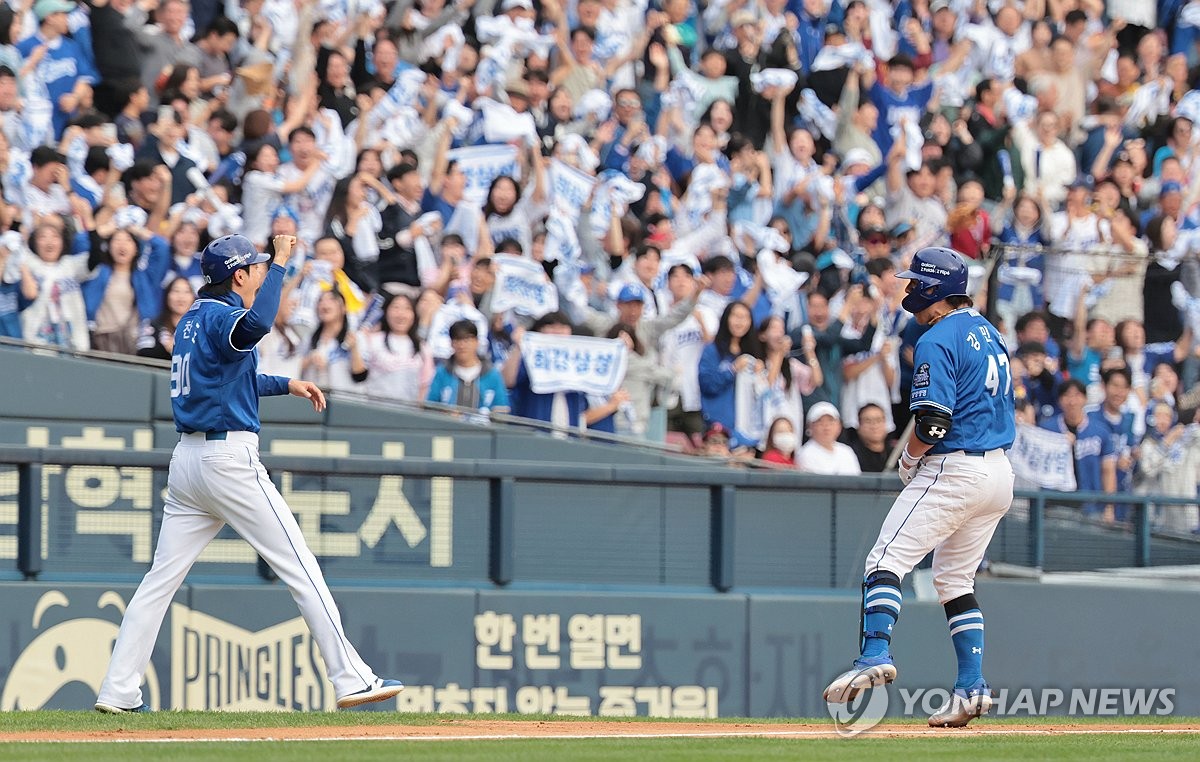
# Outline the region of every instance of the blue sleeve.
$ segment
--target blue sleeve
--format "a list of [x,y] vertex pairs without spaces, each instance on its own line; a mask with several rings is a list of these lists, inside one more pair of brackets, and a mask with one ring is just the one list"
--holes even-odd
[[830,3],[826,21],[831,24],[835,24],[839,26],[843,25],[845,14],[845,9],[841,0],[834,0]]
[[887,104],[885,95],[886,89],[881,82],[877,80],[872,85],[868,93],[870,99],[881,113],[880,118],[886,118],[886,108]]
[[955,364],[951,348],[934,341],[919,341],[914,356],[914,371],[910,401],[910,409],[914,410],[924,407],[952,415],[956,408]]
[[279,307],[284,271],[282,266],[272,263],[265,279],[254,301],[253,307],[240,315],[233,326],[230,341],[234,349],[245,351],[252,348],[269,333],[272,327]]
[[730,367],[723,367],[722,359],[719,354],[715,344],[709,343],[703,350],[698,368],[698,377],[700,389],[703,393],[713,395],[721,392],[732,386],[735,379],[735,375]]
[[[1115,458],[1117,453],[1113,443],[1113,436],[1109,433],[1101,437],[1101,448],[1100,453],[1101,459]],[[1094,423],[1099,424],[1101,420],[1102,413],[1095,413]],[[1106,421],[1102,429],[1109,431]]]
[[286,377],[263,374],[257,374],[257,389],[259,397],[280,396],[288,394],[288,385],[290,380]]
[[673,147],[668,150],[664,164],[672,178],[675,182],[679,182],[683,177],[694,168],[694,162]]
[[83,26],[71,33],[72,38],[80,48],[83,65],[79,68],[81,75],[93,77],[93,82],[98,79],[95,61],[94,45],[90,26]]
[[934,83],[930,81],[923,85],[911,89],[909,95],[911,100],[916,102],[923,112],[926,110],[928,104],[932,97],[933,93]]
[[614,141],[604,148],[601,153],[604,157],[601,164],[601,170],[610,169],[626,174],[626,166],[630,158],[629,149],[618,141]]
[[159,286],[161,291],[161,285],[167,278],[167,271],[171,269],[171,244],[160,235],[150,237],[146,251],[146,273],[150,282]]
[[441,395],[447,379],[444,367],[439,367],[431,381],[426,397],[426,401],[431,402],[442,403]]
[[111,269],[106,265],[101,265],[95,272],[92,278],[82,283],[80,287],[84,300],[86,315],[89,321],[94,320],[108,284]]
[[854,179],[855,192],[861,192],[881,178],[886,174],[887,167],[886,160],[870,170],[865,174]]
[[493,408],[498,407],[503,407],[511,409],[508,393],[498,372],[493,369],[493,372],[496,376],[495,383],[496,395],[493,401]]
[[91,249],[91,241],[89,233],[85,230],[81,230],[75,234],[72,247],[72,254],[90,253]]

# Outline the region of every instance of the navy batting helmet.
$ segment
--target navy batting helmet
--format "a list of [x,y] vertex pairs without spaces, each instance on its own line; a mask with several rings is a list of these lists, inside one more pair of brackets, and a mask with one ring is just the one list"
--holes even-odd
[[951,249],[942,247],[925,247],[914,253],[909,269],[896,274],[897,278],[918,281],[917,289],[906,295],[902,302],[903,309],[916,314],[936,303],[952,296],[967,296],[968,269],[960,254]]
[[249,239],[240,235],[228,235],[213,240],[205,248],[201,257],[201,269],[207,283],[212,284],[225,282],[238,268],[270,261],[272,257],[266,253],[260,253]]

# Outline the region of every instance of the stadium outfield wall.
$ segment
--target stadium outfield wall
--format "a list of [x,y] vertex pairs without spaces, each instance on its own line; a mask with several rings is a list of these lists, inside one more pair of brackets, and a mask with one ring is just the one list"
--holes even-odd
[[[849,661],[856,639],[858,598],[851,594],[796,595],[372,588],[335,588],[349,637],[378,672],[404,679],[408,689],[380,709],[427,712],[503,712],[676,717],[818,717],[826,713],[820,690]],[[987,674],[1017,715],[1023,713],[1013,697],[1084,693],[1093,697],[1144,695],[1151,703],[1132,713],[1120,700],[1090,707],[1092,713],[1200,715],[1200,689],[1180,665],[1195,663],[1200,654],[1190,627],[1197,593],[1048,585],[1026,582],[985,580],[978,589],[988,620]],[[189,584],[176,597],[158,640],[143,691],[154,709],[329,710],[334,700],[315,646],[287,593],[276,584],[259,587]],[[0,627],[11,636],[0,664],[0,709],[89,708],[94,700],[131,586],[32,583],[0,583]],[[939,604],[910,599],[897,626],[895,653],[900,672],[888,713],[901,713],[913,691],[946,689],[954,680],[954,659]],[[1025,714],[1081,714],[1085,706],[1040,707],[1036,697]]]
[[[398,707],[410,711],[490,711],[675,716],[820,716],[825,710],[819,691],[854,655],[862,561],[899,484],[892,475],[837,481],[794,474],[754,474],[666,454],[540,436],[505,427],[476,427],[439,414],[379,409],[337,401],[320,420],[298,400],[265,400],[264,457],[334,586],[350,637],[379,672],[407,682]],[[0,625],[11,636],[0,660],[0,707],[4,709],[86,708],[94,699],[125,604],[150,561],[165,482],[165,450],[174,443],[164,373],[0,348],[0,450],[44,453],[36,469],[0,466]],[[984,579],[979,592],[989,621],[987,671],[999,690],[1123,689],[1170,692],[1172,713],[1200,715],[1200,692],[1183,679],[1178,665],[1197,661],[1190,623],[1200,589],[1182,583],[1138,588],[1064,586]],[[329,709],[334,703],[317,652],[289,597],[243,542],[225,533],[206,552],[168,613],[146,682],[147,700],[158,709]],[[903,690],[946,688],[953,679],[953,659],[940,606],[910,589],[896,645]],[[1132,539],[1047,528],[1047,559],[1059,563],[1091,554],[1108,566],[1122,566]],[[1024,555],[1029,525],[1006,520],[991,556]],[[94,454],[88,463],[53,463],[59,448]],[[310,467],[316,455],[330,464],[324,471]],[[904,711],[904,697],[897,694],[890,711]]]

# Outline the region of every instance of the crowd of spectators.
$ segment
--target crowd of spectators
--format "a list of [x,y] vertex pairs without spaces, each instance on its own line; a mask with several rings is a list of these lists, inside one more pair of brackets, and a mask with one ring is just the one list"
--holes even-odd
[[[69,348],[168,357],[175,325],[201,284],[197,255],[212,238],[239,231],[261,246],[275,233],[299,237],[276,329],[260,348],[262,369],[312,379],[332,392],[467,407],[478,420],[498,411],[539,418],[565,430],[593,429],[674,444],[688,451],[834,473],[880,470],[907,422],[912,350],[921,330],[899,306],[904,285],[892,276],[921,245],[951,245],[975,262],[976,298],[1008,335],[1023,420],[1101,444],[1075,447],[1080,488],[1195,488],[1192,412],[1179,404],[1200,379],[1193,325],[1200,317],[1199,146],[1200,0],[393,0],[18,0],[0,3],[0,334]],[[533,392],[520,346],[525,333],[619,338],[628,349],[625,382],[611,395]],[[493,310],[499,260],[516,256],[539,264],[560,305],[549,311]]]

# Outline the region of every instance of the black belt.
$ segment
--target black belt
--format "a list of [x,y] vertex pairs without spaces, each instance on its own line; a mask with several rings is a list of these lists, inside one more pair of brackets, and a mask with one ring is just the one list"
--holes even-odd
[[[962,450],[963,454],[974,457],[985,457],[988,451]],[[224,438],[223,434],[221,438]]]
[[205,441],[223,441],[227,439],[227,432],[223,431],[218,431],[214,432],[205,432]]

